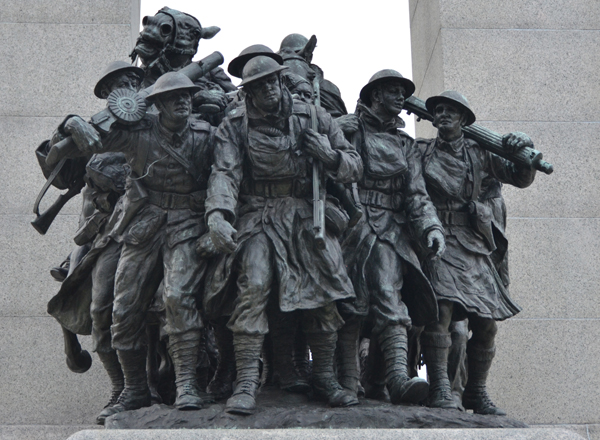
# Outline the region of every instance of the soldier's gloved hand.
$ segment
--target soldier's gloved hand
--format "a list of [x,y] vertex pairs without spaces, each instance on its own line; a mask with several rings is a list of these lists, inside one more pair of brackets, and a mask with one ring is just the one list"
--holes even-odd
[[524,133],[520,132],[512,132],[514,133],[505,134],[502,139],[502,143],[505,150],[510,154],[514,154],[520,149],[526,147],[533,147],[533,143],[529,136]]
[[236,235],[237,231],[231,225],[224,217],[222,212],[216,211],[209,215],[207,222],[209,228],[211,241],[218,252],[223,253],[231,253],[235,251],[237,247]]
[[427,247],[435,253],[432,259],[438,259],[442,255],[446,248],[444,235],[440,230],[434,229],[428,233],[427,238]]
[[359,130],[359,126],[358,117],[353,114],[347,114],[349,115],[344,115],[334,120],[346,135],[351,135]]
[[304,150],[307,154],[320,161],[326,166],[332,168],[337,166],[339,159],[339,153],[332,149],[328,137],[325,135],[320,134],[311,129],[306,129],[303,134],[303,139],[302,139]]
[[64,131],[71,135],[74,142],[80,151],[87,154],[93,154],[102,150],[102,145],[100,135],[92,125],[88,123],[78,116],[75,116],[68,119],[68,120],[64,125]]
[[208,108],[211,106],[216,106],[218,109],[218,111],[223,111],[227,107],[228,103],[228,99],[226,95],[223,90],[219,89],[208,89],[197,92],[193,97],[193,102],[194,108],[199,108],[202,113],[202,107]]

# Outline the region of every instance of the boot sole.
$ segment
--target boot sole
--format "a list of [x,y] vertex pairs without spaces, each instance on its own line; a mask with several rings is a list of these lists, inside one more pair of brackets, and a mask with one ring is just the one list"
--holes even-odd
[[225,408],[225,412],[232,414],[241,415],[253,415],[256,411],[256,409],[238,408]]

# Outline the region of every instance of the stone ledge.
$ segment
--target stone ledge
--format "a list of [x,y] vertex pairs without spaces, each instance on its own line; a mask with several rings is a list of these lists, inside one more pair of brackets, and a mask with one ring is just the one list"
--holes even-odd
[[374,430],[366,429],[317,430],[313,429],[276,430],[222,430],[202,429],[204,430],[117,430],[99,431],[93,430],[77,432],[67,440],[199,440],[268,440],[272,439],[283,440],[396,440],[400,437],[404,440],[575,440],[583,440],[581,436],[570,431],[559,429],[410,429],[397,430],[389,429]]

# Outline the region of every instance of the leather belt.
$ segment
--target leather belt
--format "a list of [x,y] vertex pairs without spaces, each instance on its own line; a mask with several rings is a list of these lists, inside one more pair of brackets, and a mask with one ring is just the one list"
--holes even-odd
[[164,209],[190,209],[197,212],[201,212],[204,211],[204,204],[206,197],[206,190],[197,191],[189,194],[181,194],[165,192],[155,191],[147,189],[149,203],[150,203]]
[[362,204],[368,206],[397,211],[402,209],[402,196],[399,194],[386,194],[379,191],[359,189],[359,198]]
[[450,225],[466,226],[471,224],[470,219],[470,214],[466,212],[452,211],[445,210],[441,210],[437,212],[437,213],[440,220],[443,224]]
[[259,181],[249,182],[245,189],[249,189],[248,194],[249,195],[268,198],[281,198],[286,197],[305,198],[310,196],[310,187],[307,181],[291,179],[286,180],[274,181]]

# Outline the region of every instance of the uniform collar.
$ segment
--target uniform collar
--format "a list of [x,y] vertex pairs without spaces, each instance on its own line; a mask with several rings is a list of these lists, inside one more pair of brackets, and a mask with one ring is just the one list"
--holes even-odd
[[405,127],[405,123],[403,119],[397,116],[388,121],[384,121],[380,118],[368,107],[361,103],[357,104],[357,114],[363,121],[369,132],[381,132],[396,133],[398,129],[401,129]]

